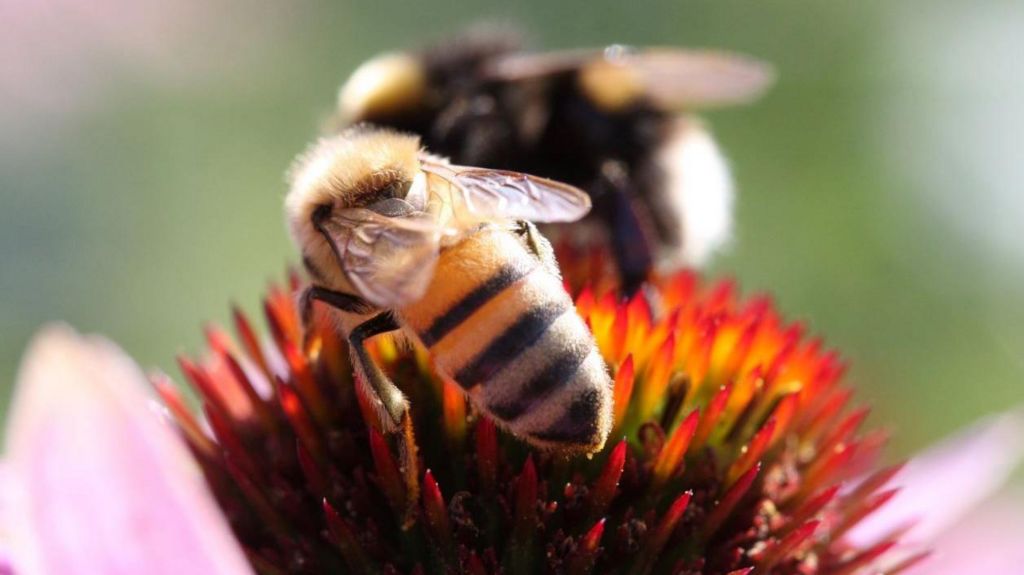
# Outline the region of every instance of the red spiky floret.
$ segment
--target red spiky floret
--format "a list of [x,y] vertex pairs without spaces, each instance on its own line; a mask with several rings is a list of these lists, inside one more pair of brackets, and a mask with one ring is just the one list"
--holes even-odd
[[[217,327],[207,330],[211,352],[201,361],[181,358],[182,371],[201,399],[206,426],[187,409],[176,388],[164,377],[155,381],[255,567],[260,573],[652,573],[741,575],[754,572],[809,575],[850,573],[871,565],[895,545],[901,530],[867,548],[853,547],[842,534],[891,498],[894,467],[871,472],[884,436],[858,432],[868,411],[850,407],[851,393],[839,383],[845,366],[817,340],[806,341],[802,325],[783,323],[766,297],[743,302],[732,282],[703,286],[697,275],[682,273],[656,281],[648,296],[621,302],[610,286],[583,289],[575,300],[614,376],[614,430],[606,448],[591,458],[537,452],[475,412],[454,383],[437,377],[425,352],[382,336],[370,342],[373,357],[410,398],[411,427],[389,435],[354,382],[345,343],[321,308],[306,338],[293,300],[300,281],[291,276],[288,288],[272,287],[264,306],[270,337],[262,340],[244,313],[234,309],[237,343]],[[902,570],[923,557],[918,553],[897,566]]]

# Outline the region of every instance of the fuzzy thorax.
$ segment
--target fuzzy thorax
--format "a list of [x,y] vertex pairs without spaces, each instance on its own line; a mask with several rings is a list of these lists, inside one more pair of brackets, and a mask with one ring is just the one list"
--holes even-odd
[[337,106],[340,119],[344,124],[392,117],[417,107],[425,92],[427,80],[425,71],[419,60],[411,55],[402,53],[384,53],[366,62],[357,69],[339,90]]
[[368,195],[397,182],[412,182],[419,170],[419,137],[410,135],[358,126],[332,137],[322,138],[313,144],[295,161],[288,174],[289,192],[285,202],[287,222],[293,239],[302,252],[335,288],[346,283],[330,245],[313,224],[313,213],[322,206],[329,206],[332,210],[353,207]]

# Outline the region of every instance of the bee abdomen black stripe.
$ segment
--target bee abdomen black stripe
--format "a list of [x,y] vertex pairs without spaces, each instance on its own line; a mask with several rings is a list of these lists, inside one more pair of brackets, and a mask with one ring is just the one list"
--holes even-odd
[[517,396],[514,400],[495,406],[489,406],[490,410],[498,417],[506,421],[512,421],[528,411],[535,404],[543,401],[560,387],[570,381],[592,350],[589,345],[569,345],[551,363],[537,374],[518,390]]
[[545,430],[535,433],[534,437],[543,441],[581,443],[592,441],[597,434],[598,418],[601,402],[600,394],[597,390],[591,389],[577,397],[572,403],[569,409],[561,417]]
[[500,335],[491,341],[484,350],[456,374],[455,379],[462,387],[468,389],[488,380],[530,346],[534,344],[561,315],[568,311],[570,306],[566,298],[558,298],[554,301],[549,301],[533,307],[524,313]]
[[530,273],[536,266],[530,265],[525,262],[518,262],[514,264],[507,264],[500,269],[493,276],[466,295],[433,321],[431,325],[420,335],[421,340],[429,348],[458,326],[480,308],[504,290]]

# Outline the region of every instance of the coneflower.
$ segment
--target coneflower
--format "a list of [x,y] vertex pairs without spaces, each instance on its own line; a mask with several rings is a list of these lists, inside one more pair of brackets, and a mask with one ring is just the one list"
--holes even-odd
[[[904,524],[856,546],[843,535],[897,493],[889,484],[898,467],[875,467],[885,434],[860,430],[868,410],[851,405],[851,391],[840,383],[845,365],[817,339],[807,339],[802,326],[782,321],[768,298],[741,299],[729,281],[706,286],[692,273],[679,273],[653,284],[661,311],[655,318],[643,297],[620,302],[612,291],[583,290],[575,299],[578,311],[591,327],[615,381],[614,431],[605,449],[590,458],[537,452],[472,411],[457,385],[437,377],[425,352],[382,336],[373,341],[372,354],[410,398],[415,436],[386,436],[353,381],[345,343],[322,314],[306,339],[293,298],[301,281],[294,275],[287,287],[272,287],[263,307],[271,337],[262,339],[244,313],[234,310],[236,341],[219,328],[208,329],[209,356],[197,361],[181,358],[182,370],[202,399],[202,418],[192,414],[170,380],[159,377],[156,386],[191,446],[215,495],[256,569],[262,573],[677,573],[682,574],[853,573],[872,565],[898,542]],[[912,553],[886,571],[897,574],[924,556]],[[403,444],[415,446],[416,462],[402,461]]]

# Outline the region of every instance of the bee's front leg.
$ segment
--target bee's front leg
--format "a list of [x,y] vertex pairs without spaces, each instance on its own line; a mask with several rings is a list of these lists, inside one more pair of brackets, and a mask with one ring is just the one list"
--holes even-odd
[[300,316],[303,328],[303,346],[308,349],[308,344],[313,331],[313,300],[318,300],[328,305],[344,312],[360,315],[365,315],[373,311],[374,307],[360,297],[350,294],[334,291],[313,284],[304,289],[299,297],[299,304]]
[[391,312],[383,312],[360,324],[352,330],[349,336],[349,343],[355,359],[354,366],[358,376],[368,387],[375,399],[379,400],[386,414],[382,422],[388,431],[393,431],[401,425],[408,408],[405,396],[399,389],[383,372],[370,355],[365,346],[365,340],[376,335],[400,329]]
[[[354,368],[357,372],[357,376],[367,385],[371,393],[383,406],[387,415],[381,423],[391,432],[400,425],[407,406],[404,396],[373,361],[365,347],[365,340],[376,335],[400,329],[391,312],[383,312],[355,327],[349,335],[349,343],[355,357]],[[375,308],[363,299],[355,295],[334,291],[318,286],[308,286],[300,297],[300,308],[302,320],[308,332],[311,325],[313,300],[319,300],[347,314],[365,315]]]
[[399,461],[407,491],[407,507],[402,528],[409,528],[415,520],[415,511],[419,490],[416,447],[411,417],[406,399],[403,393],[383,372],[370,355],[365,346],[365,339],[400,328],[391,312],[382,312],[353,329],[349,336],[349,341],[354,359],[353,366],[356,372],[356,377],[365,383],[374,397],[383,406],[385,413],[380,419],[387,433],[398,435],[398,443]]
[[318,300],[344,312],[362,315],[366,314],[373,310],[373,306],[358,296],[331,290],[319,286],[309,285],[300,296],[300,311],[303,324],[308,327],[311,323],[313,301]]

